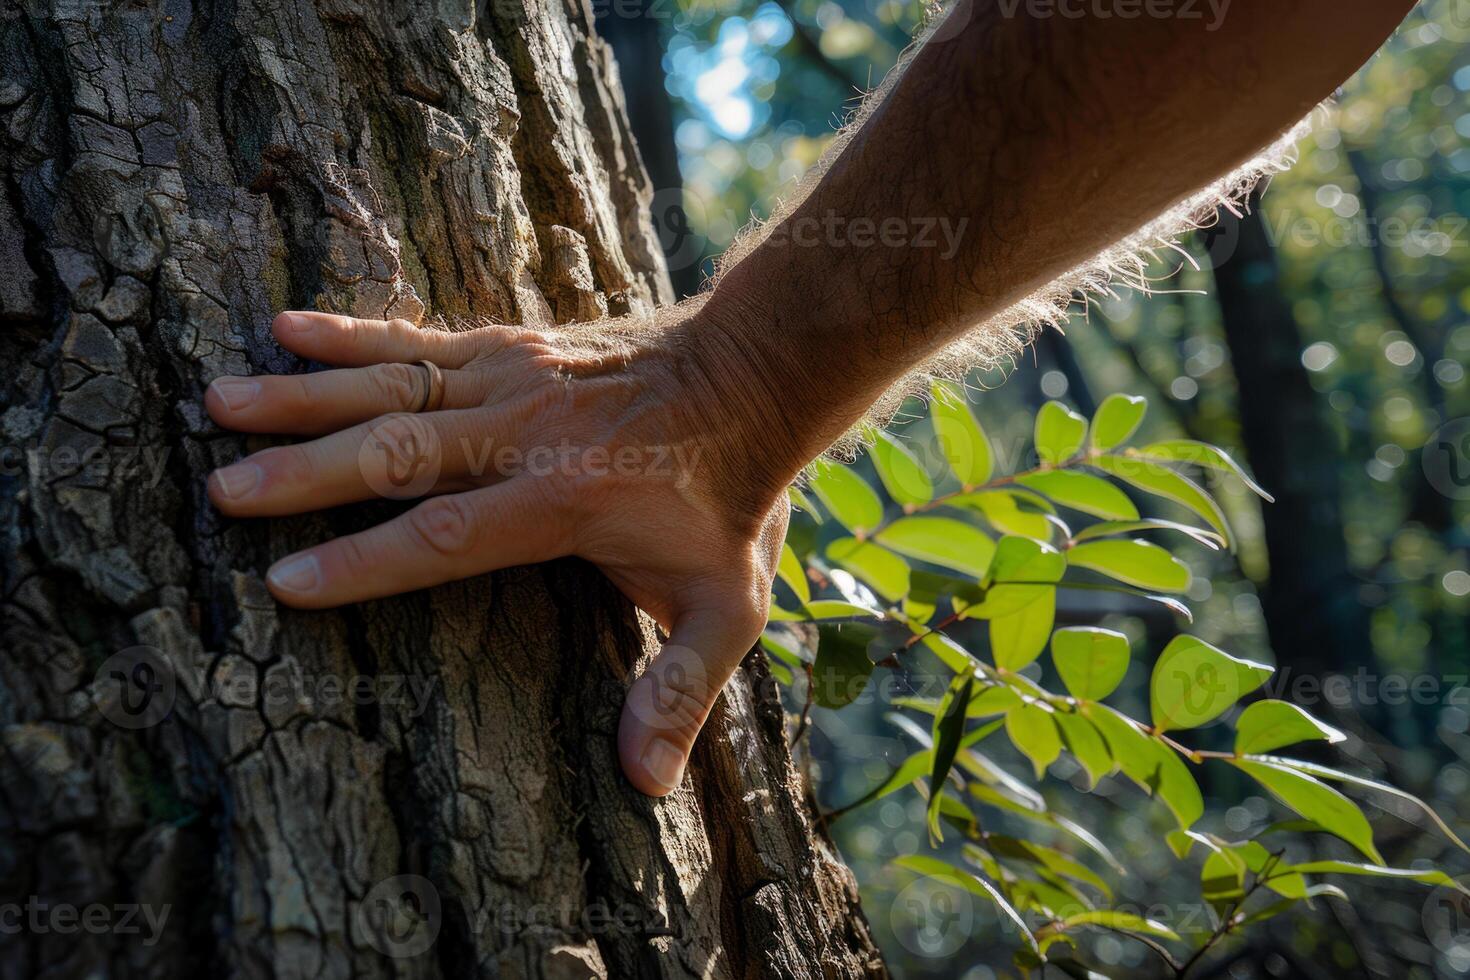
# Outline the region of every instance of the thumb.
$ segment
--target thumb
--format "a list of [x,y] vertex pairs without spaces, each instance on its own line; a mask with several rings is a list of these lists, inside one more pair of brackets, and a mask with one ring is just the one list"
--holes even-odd
[[680,783],[691,750],[715,700],[755,639],[716,610],[688,614],[678,619],[669,639],[628,692],[618,731],[618,747],[622,769],[632,785],[647,795],[661,797],[673,791]]

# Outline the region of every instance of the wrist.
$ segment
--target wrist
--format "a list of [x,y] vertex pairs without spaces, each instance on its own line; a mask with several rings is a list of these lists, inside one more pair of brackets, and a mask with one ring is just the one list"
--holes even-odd
[[781,349],[779,323],[762,304],[732,295],[722,288],[714,294],[691,301],[692,312],[672,323],[664,334],[677,374],[699,424],[725,449],[728,464],[718,478],[765,496],[779,495],[798,476],[802,468],[831,444],[813,437],[812,406],[796,393],[815,394],[815,381],[796,376],[805,368],[800,357]]

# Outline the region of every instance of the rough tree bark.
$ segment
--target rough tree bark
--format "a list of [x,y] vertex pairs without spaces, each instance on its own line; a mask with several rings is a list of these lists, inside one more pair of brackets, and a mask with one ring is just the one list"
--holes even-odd
[[[585,565],[562,561],[324,615],[275,607],[260,580],[268,561],[306,543],[382,519],[389,503],[282,521],[225,521],[203,499],[203,475],[246,450],[246,439],[217,430],[199,408],[203,387],[218,374],[304,370],[270,341],[267,324],[278,309],[312,307],[375,317],[477,316],[563,322],[646,308],[670,295],[610,57],[578,2],[299,0],[3,0],[0,15],[0,354],[6,367],[3,425],[3,652],[0,656],[0,977],[267,975],[844,977],[882,974],[851,880],[807,815],[763,662],[753,654],[720,701],[681,791],[658,803],[632,792],[619,775],[613,740],[627,671],[656,641],[649,624]],[[67,931],[55,907],[107,905],[109,928]],[[128,902],[169,917],[156,943],[140,916],[122,922]]]

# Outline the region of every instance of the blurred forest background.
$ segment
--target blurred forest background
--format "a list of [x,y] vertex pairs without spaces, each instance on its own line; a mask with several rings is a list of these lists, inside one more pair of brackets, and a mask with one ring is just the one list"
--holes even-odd
[[[1425,0],[1382,53],[1353,79],[1301,148],[1301,164],[1273,182],[1258,207],[1184,243],[1194,262],[1173,255],[1154,269],[1158,292],[1079,305],[1065,338],[1051,332],[1011,370],[972,379],[974,409],[1009,466],[1028,445],[1030,417],[1045,399],[1060,399],[1088,415],[1109,392],[1147,395],[1150,436],[1199,438],[1228,448],[1277,499],[1266,506],[1231,480],[1215,484],[1242,541],[1239,555],[1193,554],[1195,633],[1237,654],[1278,665],[1271,695],[1295,701],[1351,734],[1337,761],[1425,796],[1464,836],[1470,812],[1470,462],[1470,142],[1470,0]],[[749,216],[761,214],[813,161],[858,94],[885,75],[925,13],[920,4],[896,0],[593,0],[600,27],[615,47],[640,146],[657,191],[653,209],[678,290],[687,295]],[[1223,950],[1199,976],[1462,976],[1470,974],[1470,908],[1422,886],[1345,881],[1355,903],[1319,902],[1316,913],[1276,920]],[[985,979],[1009,974],[1015,935],[1000,929],[990,908],[959,910],[960,936],[933,943],[934,894],[919,895],[886,862],[924,847],[923,801],[910,790],[845,816],[830,828],[862,884],[865,909],[898,976]],[[1119,900],[1186,929],[1198,929],[1198,889],[1162,847],[1160,815],[1134,790],[1105,780],[1083,820],[1136,867]],[[865,712],[814,712],[806,760],[821,806],[833,810],[877,783],[911,750],[876,703]],[[1415,818],[1368,806],[1391,864],[1433,861],[1453,874],[1470,873],[1470,864]],[[1283,815],[1264,798],[1248,796],[1206,818],[1216,832],[1246,834]],[[1150,952],[1116,935],[1100,934],[1090,953],[1115,976],[1148,975]],[[1151,659],[1170,627],[1122,608],[1101,611]],[[1203,787],[1238,800],[1252,787]],[[1147,679],[1147,660],[1128,679],[1140,693]],[[1098,622],[1096,603],[1077,618]]]

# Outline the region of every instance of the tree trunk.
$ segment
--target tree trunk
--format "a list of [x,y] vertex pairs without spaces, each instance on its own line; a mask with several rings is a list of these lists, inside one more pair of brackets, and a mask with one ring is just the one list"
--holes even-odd
[[256,442],[216,429],[199,407],[204,385],[217,375],[302,369],[269,338],[272,314],[293,306],[420,321],[428,314],[563,322],[646,308],[670,294],[647,214],[648,184],[633,152],[611,60],[582,4],[221,0],[4,0],[0,10],[0,348],[7,371],[3,426],[4,637],[0,665],[0,976],[847,976],[882,974],[850,876],[810,820],[784,744],[782,713],[758,653],[737,673],[705,731],[682,789],[661,802],[634,793],[620,777],[613,740],[628,670],[655,645],[652,628],[602,579],[578,561],[528,568],[332,613],[291,612],[272,603],[260,578],[270,558],[384,518],[389,503],[285,520],[227,521],[206,503],[203,476]]

